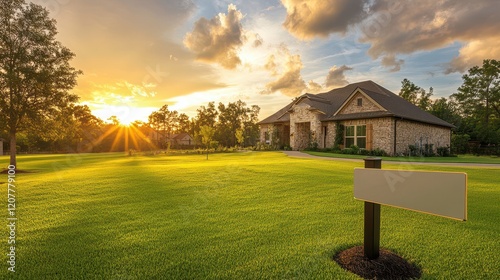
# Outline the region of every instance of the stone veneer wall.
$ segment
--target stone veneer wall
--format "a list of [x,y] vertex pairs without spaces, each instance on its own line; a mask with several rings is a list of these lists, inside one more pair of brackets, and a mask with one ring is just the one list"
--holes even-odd
[[297,124],[310,122],[310,129],[311,137],[317,141],[321,148],[323,140],[321,136],[322,130],[321,132],[322,124],[319,118],[319,113],[314,112],[310,110],[310,106],[306,104],[300,103],[293,106],[293,111],[290,115],[290,145],[293,150],[298,150],[306,148],[307,146],[304,147],[304,143],[309,143],[309,133],[306,133],[302,130],[298,130]]
[[264,124],[260,125],[260,141],[261,143],[265,143],[265,133],[269,130],[269,126],[271,126],[267,124]]
[[332,148],[334,144],[335,140],[336,130],[336,126],[337,126],[336,122],[327,122],[326,124],[327,128],[327,132],[325,148]]
[[397,154],[407,152],[409,145],[413,145],[420,144],[420,139],[422,139],[422,144],[433,144],[434,153],[438,147],[443,147],[450,146],[451,140],[451,129],[449,128],[405,120],[397,120],[396,129],[397,136],[396,151]]
[[[384,110],[380,108],[371,101],[363,94],[359,92],[354,95],[354,96],[346,106],[338,113],[341,114],[348,114],[366,112],[380,111]],[[357,106],[357,101],[360,97],[362,100],[362,106]]]

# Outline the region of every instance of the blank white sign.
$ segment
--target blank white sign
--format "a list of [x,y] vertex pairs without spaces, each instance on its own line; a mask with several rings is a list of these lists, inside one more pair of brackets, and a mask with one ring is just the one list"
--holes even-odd
[[435,172],[411,171],[355,168],[354,173],[354,198],[360,200],[412,210],[465,221],[467,218],[467,173]]

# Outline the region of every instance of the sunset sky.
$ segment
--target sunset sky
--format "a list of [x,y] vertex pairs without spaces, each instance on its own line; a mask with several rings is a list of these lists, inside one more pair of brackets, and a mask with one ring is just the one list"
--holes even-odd
[[449,96],[460,86],[462,73],[474,65],[480,65],[485,58],[500,59],[500,0],[440,0],[404,1],[374,0],[307,0],[256,1],[158,0],[143,1],[123,0],[35,0],[31,2],[46,6],[58,23],[58,39],[77,55],[71,64],[84,72],[74,90],[96,115],[104,119],[115,114],[123,123],[138,119],[145,121],[150,113],[165,104],[178,111],[194,116],[198,107],[211,101],[227,103],[241,99],[249,105],[260,105],[261,119],[284,106],[294,97],[306,92],[315,93],[363,80],[372,80],[397,93],[404,77],[426,89],[433,87],[435,96]]

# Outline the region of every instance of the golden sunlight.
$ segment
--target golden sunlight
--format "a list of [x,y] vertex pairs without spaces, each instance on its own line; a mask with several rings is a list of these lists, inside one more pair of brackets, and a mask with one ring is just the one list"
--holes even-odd
[[102,120],[107,121],[110,117],[115,116],[121,125],[128,126],[136,121],[148,122],[148,116],[157,108],[143,107],[132,107],[128,105],[104,105],[97,109],[93,110],[93,113]]

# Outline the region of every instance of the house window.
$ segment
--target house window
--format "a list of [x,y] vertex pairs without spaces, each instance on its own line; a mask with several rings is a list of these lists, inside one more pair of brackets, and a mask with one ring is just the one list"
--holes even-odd
[[345,147],[348,148],[355,144],[355,126],[346,126],[345,129]]
[[357,101],[357,106],[362,106],[362,100],[363,102],[362,98],[358,98]]
[[362,125],[358,126],[346,126],[345,129],[345,147],[348,148],[354,145],[358,146],[360,148],[366,148],[366,125]]

